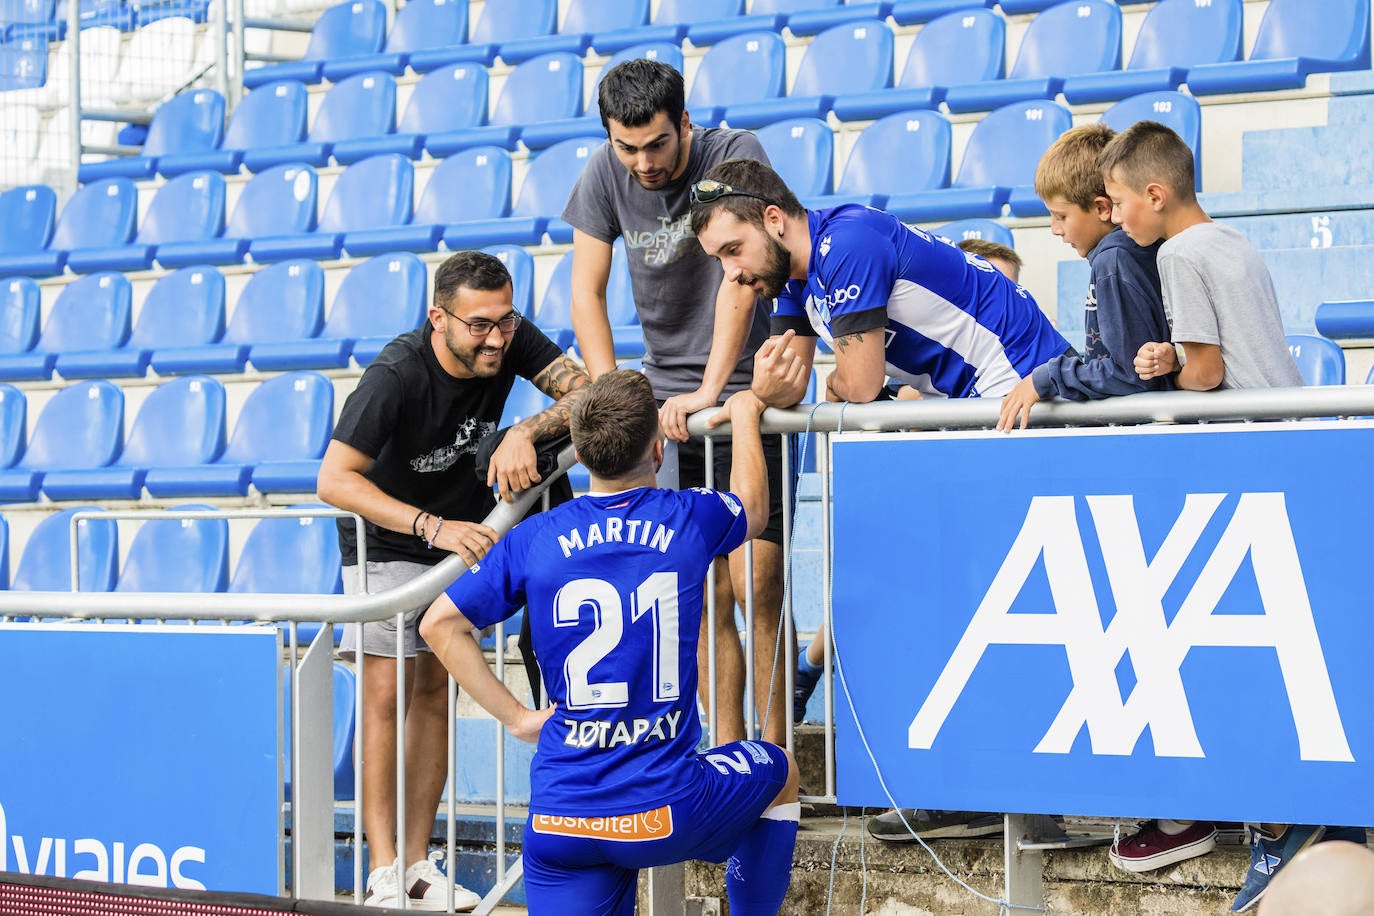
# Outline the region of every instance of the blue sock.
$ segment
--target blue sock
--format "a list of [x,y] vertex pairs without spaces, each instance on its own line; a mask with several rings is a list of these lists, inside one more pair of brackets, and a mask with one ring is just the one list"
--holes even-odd
[[745,836],[726,864],[726,882],[730,913],[734,916],[775,916],[782,904],[789,886],[801,804],[795,803],[774,806],[767,810]]
[[813,675],[818,675],[823,671],[824,656],[821,664],[812,664],[805,649],[798,655],[798,670],[806,672]]

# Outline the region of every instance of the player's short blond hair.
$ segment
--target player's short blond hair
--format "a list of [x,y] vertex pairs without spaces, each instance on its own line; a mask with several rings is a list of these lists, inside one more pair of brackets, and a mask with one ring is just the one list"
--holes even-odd
[[658,408],[651,385],[643,374],[632,370],[618,370],[601,375],[589,385],[573,407],[570,416],[570,432],[580,461],[599,478],[616,479],[633,472],[643,460],[659,434]]
[[1047,202],[1053,198],[1060,198],[1086,211],[1091,209],[1095,198],[1106,196],[1102,172],[1098,167],[1099,157],[1116,135],[1114,130],[1104,124],[1098,123],[1074,128],[1061,135],[1042,156],[1036,170],[1034,182],[1036,195]]
[[1141,121],[1122,132],[1105,148],[1098,161],[1098,171],[1104,178],[1109,177],[1138,193],[1151,183],[1165,186],[1180,203],[1196,202],[1194,153],[1177,133],[1168,127],[1155,121]]
[[1015,266],[1018,271],[1023,267],[1023,260],[1015,250],[998,242],[979,238],[968,238],[957,243],[959,248],[966,252],[980,256],[987,260],[999,259]]

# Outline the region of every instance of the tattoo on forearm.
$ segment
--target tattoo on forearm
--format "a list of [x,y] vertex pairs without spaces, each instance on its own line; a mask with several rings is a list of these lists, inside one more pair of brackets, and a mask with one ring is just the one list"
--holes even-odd
[[[568,362],[580,376],[567,380],[572,389],[561,395],[556,403],[543,411],[520,422],[515,427],[528,433],[534,442],[540,442],[560,436],[568,430],[572,406],[582,397],[589,379],[574,363]],[[547,374],[552,370],[546,370],[541,377]],[[541,389],[548,393],[547,389],[540,385]],[[541,379],[535,379],[537,386]]]
[[857,333],[834,337],[833,340],[833,348],[836,353],[841,353],[846,351],[851,344],[858,344],[862,342],[864,338],[864,332],[855,332]]
[[583,368],[567,356],[559,356],[547,367],[533,378],[533,384],[543,392],[552,398],[558,400],[589,383],[589,377]]

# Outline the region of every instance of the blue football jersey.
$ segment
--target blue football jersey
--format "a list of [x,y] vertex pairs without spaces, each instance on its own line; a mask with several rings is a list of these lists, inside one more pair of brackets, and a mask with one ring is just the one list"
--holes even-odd
[[696,752],[701,733],[696,707],[696,660],[706,574],[713,559],[743,544],[747,522],[739,501],[730,493],[703,489],[681,491],[641,488],[610,495],[586,495],[524,521],[498,542],[477,567],[450,586],[446,593],[471,623],[482,627],[510,617],[522,605],[527,606],[534,649],[556,712],[542,730],[531,772],[532,813],[595,815],[640,812],[664,803],[686,790],[689,769],[679,765]]
[[790,281],[776,300],[773,323],[775,335],[789,328],[833,342],[833,337],[882,328],[885,334],[886,373],[930,397],[1003,396],[1037,366],[1068,351],[1069,343],[1056,331],[1029,293],[1002,275],[988,260],[965,252],[946,239],[907,226],[891,214],[849,203],[832,209],[807,211],[812,250],[807,279]]

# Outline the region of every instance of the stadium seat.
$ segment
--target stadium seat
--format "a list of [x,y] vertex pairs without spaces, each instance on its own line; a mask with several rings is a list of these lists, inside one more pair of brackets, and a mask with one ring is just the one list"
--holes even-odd
[[785,71],[785,45],[780,36],[770,32],[752,32],[729,38],[711,47],[701,59],[686,100],[686,105],[694,123],[709,127],[717,126],[730,106],[776,98],[782,95]]
[[[431,153],[437,157],[442,154],[433,151],[448,149],[442,139],[448,132],[465,132],[485,124],[487,119],[489,77],[486,69],[479,64],[466,62],[446,66],[429,73],[413,86],[410,97],[393,134],[342,140],[334,143],[333,154],[338,163],[350,163],[372,155],[395,152],[417,159],[427,135],[434,137],[435,145]],[[509,149],[516,149],[519,126],[507,125],[499,131],[492,129],[496,144]]]
[[815,35],[837,25],[862,20],[881,22],[886,19],[893,4],[888,0],[880,2],[857,2],[849,3],[838,0],[775,0],[768,8],[787,13],[786,28],[795,36]]
[[381,53],[329,59],[325,61],[323,73],[326,79],[336,83],[348,77],[367,71],[384,71],[395,76],[404,74],[413,54],[430,51],[428,58],[421,55],[423,62],[434,62],[428,67],[417,68],[417,72],[434,68],[448,61],[439,60],[449,48],[466,44],[470,3],[451,0],[412,0],[397,11]]
[[1201,108],[1196,98],[1174,91],[1161,91],[1148,93],[1119,101],[1102,114],[1101,121],[1119,132],[1142,120],[1154,120],[1171,128],[1189,145],[1194,155],[1195,181],[1196,190],[1202,190],[1202,167],[1201,144],[1202,137]]
[[508,64],[515,64],[543,54],[558,52],[570,53],[580,57],[585,54],[596,34],[643,27],[647,21],[650,3],[646,0],[569,0],[562,23],[556,34],[506,41],[501,44],[499,55],[502,61]]
[[2,175],[7,183],[18,185],[25,184],[32,185],[44,182],[43,166],[37,159],[48,133],[43,126],[43,118],[37,107],[29,104],[17,105],[6,104],[4,96],[0,94],[0,146],[6,153]]
[[832,193],[833,184],[834,133],[822,119],[800,118],[773,123],[757,130],[757,138],[764,149],[773,168],[796,195],[803,199]]
[[294,341],[316,336],[323,323],[324,280],[323,269],[315,261],[302,259],[273,264],[254,273],[243,288],[223,337],[216,343],[205,345],[164,347],[153,350],[150,364],[159,375],[194,373],[240,373],[244,371],[252,344],[282,341]]
[[[12,590],[33,591],[72,591],[71,517],[78,512],[103,511],[97,506],[75,506],[47,515],[30,533],[10,585]],[[113,521],[89,520],[82,522],[77,528],[78,590],[105,592],[114,590],[118,570],[118,527]]]
[[[350,801],[354,799],[355,781],[353,760],[357,697],[356,676],[352,668],[336,660],[333,664],[332,694],[333,698],[332,729],[332,760],[334,795],[335,801]],[[290,802],[292,798],[292,773],[290,740],[283,747],[284,800]],[[284,735],[291,735],[291,683],[289,677],[283,676],[283,711]],[[307,644],[319,630],[319,624],[301,623],[298,627],[298,644]],[[337,624],[335,645],[342,626]]]
[[[336,142],[391,134],[396,128],[396,81],[385,72],[373,71],[353,75],[334,85],[324,97],[304,142],[245,150],[242,165],[251,172],[289,163],[305,163],[319,168],[328,165]],[[411,158],[419,158],[420,138],[413,138],[405,152]]]
[[945,188],[949,185],[951,169],[951,125],[943,116],[931,111],[912,111],[888,116],[872,123],[855,140],[833,195],[809,198],[804,203],[811,208],[833,207],[843,203],[858,203],[879,208],[885,206],[889,197],[900,200],[909,195]]
[[120,65],[108,90],[110,98],[119,104],[142,107],[167,97],[194,83],[201,76],[197,54],[198,31],[195,22],[187,16],[171,16],[154,21],[133,31],[121,54]]
[[483,4],[481,13],[472,27],[468,44],[445,49],[443,58],[433,66],[462,61],[479,62],[488,66],[492,64],[503,44],[553,34],[557,27],[558,10],[556,0],[502,0],[501,3]]
[[243,262],[252,239],[282,234],[302,235],[313,230],[316,224],[317,174],[310,166],[290,164],[275,167],[258,173],[243,186],[233,213],[219,237],[193,241],[164,242],[156,247],[155,258],[164,269],[199,264],[234,264]]
[[1011,203],[1013,215],[1038,215],[1044,213],[1043,204],[1033,192],[1034,171],[1043,153],[1058,136],[1071,127],[1072,117],[1068,109],[1051,102],[1035,100],[1010,104],[986,115],[976,126],[971,134],[955,179],[949,188],[910,194],[894,194],[887,199],[886,208],[907,222],[914,222],[1000,216],[1004,204]]
[[154,351],[164,347],[185,347],[210,344],[219,339],[225,328],[225,284],[223,276],[213,267],[195,266],[180,269],[160,277],[147,294],[128,341],[119,349],[64,352],[58,355],[55,369],[64,379],[138,377],[144,376]]
[[308,45],[300,60],[270,65],[243,71],[244,88],[255,89],[273,81],[298,80],[308,84],[322,81],[325,61],[350,58],[379,53],[385,40],[387,10],[380,0],[347,0],[326,9],[315,22]]
[[156,497],[247,496],[249,481],[261,492],[314,492],[320,462],[333,427],[333,383],[315,371],[284,373],[259,383],[244,403],[224,453],[215,462],[182,467],[151,468],[144,483],[149,493]]
[[449,130],[426,135],[424,143],[429,155],[440,158],[470,146],[499,145],[513,150],[521,125],[577,118],[582,112],[583,68],[580,58],[561,51],[530,59],[520,64],[510,72],[491,112],[488,125],[460,130]]
[[1114,101],[1142,93],[1175,90],[1183,82],[1190,67],[1238,60],[1241,53],[1243,26],[1243,0],[1211,0],[1205,4],[1190,0],[1162,0],[1149,11],[1141,25],[1129,62],[1124,70],[1070,76],[1063,84],[1064,97],[1072,104]]
[[1285,340],[1306,386],[1344,385],[1346,376],[1346,368],[1344,352],[1338,344],[1328,338],[1312,335],[1288,335]]
[[164,243],[203,241],[217,236],[224,230],[225,180],[219,172],[202,171],[182,174],[168,181],[157,190],[132,242],[128,245],[99,248],[80,248],[68,252],[66,264],[70,270],[79,273],[103,270],[135,271],[151,269],[157,247]]
[[688,25],[687,36],[693,45],[699,47],[716,43],[747,32],[762,31],[781,32],[786,24],[788,12],[794,9],[818,6],[816,0],[753,0],[747,11],[708,18],[704,12],[696,14],[694,20]]
[[1323,3],[1313,3],[1308,0],[1271,0],[1260,23],[1248,60],[1189,66],[1186,83],[1192,95],[1265,91],[1304,87],[1308,74],[1335,71],[1369,69],[1371,60],[1370,43],[1370,0],[1329,0]]
[[[263,519],[257,522],[246,538],[227,590],[232,593],[306,594],[336,594],[342,592],[341,567],[336,522],[333,518],[281,517]],[[312,508],[302,505],[291,508]]]
[[11,467],[18,461],[26,446],[27,403],[24,393],[15,386],[0,384],[0,469]]
[[397,334],[420,327],[426,318],[427,270],[418,258],[409,252],[394,252],[375,257],[351,268],[334,297],[327,321],[318,336],[307,339],[256,344],[250,348],[249,359],[255,368],[264,371],[346,368],[355,345],[361,341],[370,352],[376,352]]
[[68,252],[75,249],[114,247],[126,244],[133,235],[137,206],[137,188],[127,177],[98,180],[78,188],[67,201],[48,245],[42,250],[0,255],[0,276],[25,275],[39,277],[60,274],[66,265]]
[[1362,340],[1374,337],[1374,300],[1361,299],[1322,301],[1317,307],[1315,314],[1315,326],[1318,333],[1331,340]]
[[553,400],[546,395],[524,377],[517,377],[506,399],[499,428],[507,428],[541,412],[553,404]]
[[838,24],[816,36],[807,46],[789,93],[787,97],[728,105],[724,115],[725,120],[731,127],[750,129],[784,119],[798,117],[824,118],[831,108],[835,95],[876,91],[892,87],[893,61],[893,35],[886,25],[876,22]]
[[572,228],[560,218],[567,199],[588,158],[605,141],[604,137],[571,138],[544,150],[529,163],[524,180],[509,217],[502,219],[474,220],[447,226],[442,239],[450,250],[459,250],[499,243],[516,244],[538,244],[546,232],[553,242],[561,244],[571,242]]
[[213,150],[169,153],[158,158],[157,167],[159,174],[169,177],[189,171],[208,169],[230,174],[239,172],[245,150],[276,147],[302,142],[306,129],[308,95],[305,85],[295,81],[284,81],[262,86],[244,96],[236,106],[219,147]]
[[[119,29],[110,27],[88,27],[83,25],[80,43],[81,92],[83,106],[110,102],[109,91],[117,72],[122,51],[124,37]],[[70,104],[73,95],[70,83],[70,65],[71,43],[62,40],[48,62],[46,81],[38,88],[13,90],[7,100],[22,104],[33,104],[46,111]],[[11,42],[27,36],[11,34]]]
[[108,350],[122,347],[130,334],[131,290],[129,281],[120,273],[105,272],[85,276],[64,286],[59,294],[36,345],[30,351],[0,355],[0,380],[44,380],[50,378],[58,355],[74,351]]
[[225,449],[226,401],[223,385],[211,376],[194,375],[166,381],[149,393],[134,420],[124,447],[118,458],[105,468],[51,471],[43,478],[42,491],[53,500],[86,499],[139,499],[147,474],[152,468],[190,466],[214,461]]
[[[611,326],[616,358],[635,358],[644,356],[643,333],[638,321],[623,240],[614,242],[611,270],[606,289],[607,315]],[[571,286],[572,252],[568,251],[555,267],[534,314],[537,326],[564,351],[576,345],[571,312]]]
[[0,30],[8,31],[10,38],[25,36],[43,40],[45,51],[47,41],[58,36],[58,27],[55,17],[55,0],[6,0],[0,7]]
[[255,238],[249,243],[249,252],[254,261],[265,262],[294,258],[337,258],[341,254],[344,235],[351,231],[404,225],[411,220],[413,193],[413,167],[410,160],[399,154],[392,153],[372,157],[351,165],[340,174],[322,210],[318,225],[314,231],[297,235],[274,234]]
[[921,109],[937,109],[950,86],[973,84],[1002,79],[1005,73],[1006,24],[1004,18],[992,10],[973,8],[953,12],[930,21],[913,38],[902,72],[894,88],[852,93],[837,93],[832,107],[835,114],[842,121],[872,120],[902,111]]
[[[134,536],[114,590],[118,592],[164,592],[211,593],[224,591],[228,583],[229,525],[226,519],[150,519],[141,525]],[[208,505],[189,504],[166,511],[212,509]]]
[[998,243],[1010,248],[1015,248],[1012,230],[1003,224],[990,219],[972,218],[952,222],[933,230],[933,234],[947,238],[957,243],[970,239],[978,239]]
[[29,352],[37,342],[40,324],[41,294],[36,282],[26,277],[15,277],[0,282],[0,355]]
[[105,177],[124,176],[136,179],[151,179],[157,171],[159,156],[213,151],[221,144],[224,133],[225,101],[218,92],[208,89],[198,89],[179,93],[158,108],[148,129],[147,137],[139,155],[111,158],[100,162],[82,163],[77,177],[82,183]]
[[530,150],[540,150],[565,139],[593,134],[604,129],[600,119],[598,95],[600,83],[609,72],[625,61],[642,58],[663,61],[681,72],[683,68],[683,56],[680,47],[666,42],[651,42],[630,47],[615,53],[602,66],[584,107],[584,114],[580,117],[546,121],[523,125],[519,130],[519,141]]
[[45,473],[66,470],[104,467],[114,460],[123,445],[124,399],[121,389],[104,379],[78,382],[56,392],[37,418],[28,446],[20,460],[12,467],[0,472],[0,501],[32,501],[37,500]]
[[[350,257],[360,257],[398,250],[424,252],[436,250],[447,226],[476,220],[500,221],[510,213],[512,163],[509,153],[497,147],[480,147],[453,154],[442,160],[433,169],[410,224],[376,229],[364,229],[345,233],[343,247]],[[517,227],[513,239],[523,242],[529,238],[527,230]],[[491,243],[504,241],[494,229]]]
[[1107,0],[1070,0],[1047,9],[1034,18],[1022,38],[1015,63],[1006,79],[949,87],[944,100],[950,112],[956,113],[991,110],[1017,101],[1056,98],[1068,76],[1121,69],[1122,17],[1120,7]]
[[650,26],[613,30],[592,35],[592,47],[598,54],[611,55],[634,45],[650,42],[663,42],[679,45],[686,36],[689,26],[694,23],[726,19],[744,14],[744,0],[660,0]]
[[991,9],[997,0],[896,0],[891,5],[890,14],[895,23],[900,26],[906,26],[926,23],[954,12],[965,12],[982,9]]
[[56,193],[47,185],[30,185],[11,188],[0,194],[0,256],[35,253],[43,250],[49,243],[53,234],[56,215]]
[[500,260],[511,275],[513,291],[513,307],[524,315],[534,315],[533,294],[534,268],[532,256],[520,245],[495,245],[481,249]]
[[6,92],[18,90],[37,89],[43,86],[47,78],[48,51],[47,42],[43,39],[31,37],[8,41],[0,45],[0,91]]

